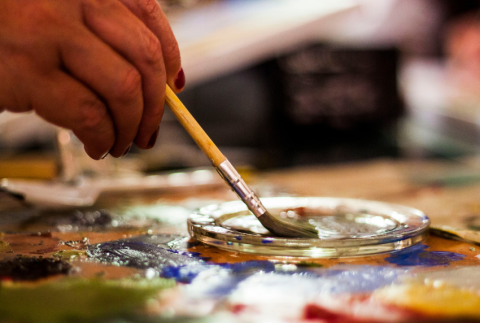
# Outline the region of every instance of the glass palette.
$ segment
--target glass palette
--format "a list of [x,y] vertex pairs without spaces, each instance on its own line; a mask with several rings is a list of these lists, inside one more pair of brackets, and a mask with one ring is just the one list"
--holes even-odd
[[372,255],[400,250],[421,242],[426,238],[430,222],[427,216],[419,210],[409,207],[381,202],[356,199],[321,197],[274,197],[260,199],[272,215],[313,224],[318,230],[319,238],[287,238],[274,236],[252,215],[243,202],[236,201],[202,207],[188,218],[188,229],[191,236],[205,244],[215,246],[229,251],[281,257],[333,258]]

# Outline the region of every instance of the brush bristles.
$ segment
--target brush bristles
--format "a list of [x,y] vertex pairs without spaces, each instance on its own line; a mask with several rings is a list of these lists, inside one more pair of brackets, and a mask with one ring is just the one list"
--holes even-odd
[[318,231],[314,226],[309,223],[303,223],[296,221],[290,221],[278,218],[272,215],[267,211],[262,215],[258,218],[262,225],[266,228],[272,233],[276,235],[281,237],[302,238],[318,238]]

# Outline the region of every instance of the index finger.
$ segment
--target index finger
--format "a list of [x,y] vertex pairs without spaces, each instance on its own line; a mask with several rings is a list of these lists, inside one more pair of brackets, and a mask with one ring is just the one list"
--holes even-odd
[[181,63],[180,53],[177,42],[167,18],[166,17],[159,4],[154,0],[119,0],[147,26],[159,40],[161,44],[163,57],[164,59],[167,77],[167,82],[173,90],[177,93],[181,91],[185,84],[185,78]]

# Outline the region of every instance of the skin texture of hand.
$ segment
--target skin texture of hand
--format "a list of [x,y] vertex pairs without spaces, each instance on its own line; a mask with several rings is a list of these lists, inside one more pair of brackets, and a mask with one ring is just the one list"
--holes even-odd
[[34,110],[41,117],[54,124],[72,130],[83,143],[87,154],[94,159],[100,159],[108,153],[115,157],[121,157],[129,150],[133,141],[139,148],[150,148],[154,145],[163,113],[166,82],[178,93],[184,87],[184,77],[177,43],[166,17],[155,0],[0,0],[0,111],[22,112]]

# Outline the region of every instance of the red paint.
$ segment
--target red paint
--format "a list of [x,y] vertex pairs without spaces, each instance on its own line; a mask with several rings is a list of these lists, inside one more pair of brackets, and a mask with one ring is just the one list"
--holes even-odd
[[[337,313],[322,307],[317,304],[306,304],[303,315],[304,320],[326,323],[366,323],[383,322],[382,317],[374,314],[374,317],[370,318],[362,318],[355,317],[355,314]],[[385,313],[389,313],[390,318],[397,317],[398,321],[431,322],[436,322],[434,317],[430,317],[416,311],[390,304],[385,304],[377,303],[376,305],[386,310]],[[363,304],[367,306],[371,296],[370,294],[358,294],[345,299],[345,307],[357,306]]]
[[306,304],[304,311],[304,320],[321,320],[321,322],[330,323],[353,322],[360,322],[353,318],[346,315],[341,314],[332,312],[326,309],[314,304]]
[[242,304],[236,304],[232,306],[231,311],[231,312],[235,314],[239,314],[241,312],[248,307],[246,306],[248,305]]
[[174,83],[177,90],[181,90],[184,88],[185,84],[185,75],[183,69],[184,68],[181,68],[177,75],[177,76]]

